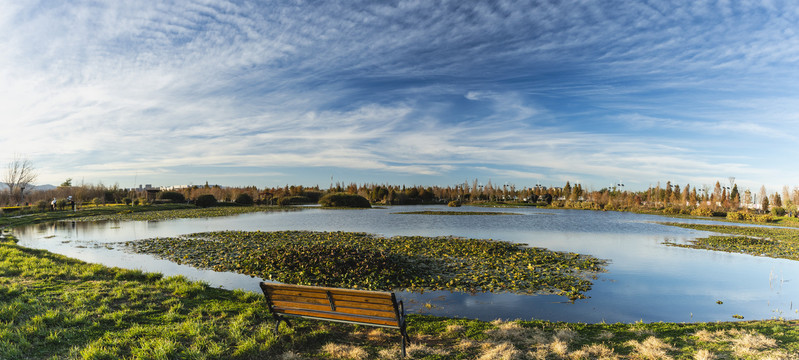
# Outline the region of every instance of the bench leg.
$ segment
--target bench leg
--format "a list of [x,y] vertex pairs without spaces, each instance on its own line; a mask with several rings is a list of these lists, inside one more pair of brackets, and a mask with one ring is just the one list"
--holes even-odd
[[404,358],[406,357],[406,336],[403,335],[402,337],[401,344],[401,357]]
[[292,327],[292,326],[288,319],[286,319],[280,316],[274,316],[275,320],[276,320],[276,324],[274,329],[274,333],[276,336],[279,335],[279,326],[281,322],[284,322],[288,325],[286,326]]

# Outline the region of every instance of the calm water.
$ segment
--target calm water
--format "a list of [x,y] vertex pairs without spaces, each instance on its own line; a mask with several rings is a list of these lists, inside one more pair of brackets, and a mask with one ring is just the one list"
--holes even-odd
[[238,274],[200,270],[145,255],[126,253],[117,243],[131,240],[219,230],[263,230],[357,231],[385,235],[456,236],[505,240],[553,250],[578,252],[609,260],[608,272],[600,274],[587,298],[570,304],[564,297],[550,295],[479,294],[475,295],[442,291],[421,294],[404,292],[399,294],[409,312],[482,319],[537,319],[578,322],[655,322],[733,321],[732,315],[742,315],[746,319],[799,318],[799,284],[793,278],[799,271],[799,262],[665,246],[663,241],[684,242],[710,233],[658,225],[652,221],[675,221],[674,219],[628,213],[538,209],[490,209],[462,207],[454,211],[492,211],[520,213],[524,216],[460,216],[395,214],[400,211],[453,210],[442,206],[414,206],[364,210],[326,210],[311,208],[297,212],[259,213],[220,218],[186,219],[155,222],[105,222],[85,223],[63,222],[15,229],[20,245],[47,250],[90,262],[173,275],[182,274],[190,278],[229,289],[238,288],[258,292],[257,279]]

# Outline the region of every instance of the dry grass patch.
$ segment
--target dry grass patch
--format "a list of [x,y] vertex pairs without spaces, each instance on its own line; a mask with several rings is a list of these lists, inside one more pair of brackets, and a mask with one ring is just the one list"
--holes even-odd
[[694,355],[694,359],[697,360],[714,360],[717,358],[715,354],[710,351],[706,349],[701,349]]
[[361,360],[369,358],[369,353],[364,349],[360,347],[351,345],[343,344],[328,343],[322,347],[322,351],[328,354],[335,359],[350,359]]
[[653,336],[650,336],[642,342],[632,340],[627,342],[626,344],[634,348],[634,355],[644,358],[649,359],[672,360],[672,357],[668,355],[668,351],[674,350],[674,347]]
[[517,322],[509,322],[495,321],[491,323],[497,326],[495,329],[487,330],[486,334],[493,342],[510,342],[516,345],[524,347],[529,347],[540,344],[545,344],[549,341],[541,330],[533,328],[526,328],[522,326]]
[[518,349],[512,344],[507,342],[506,342],[498,344],[492,344],[489,347],[485,348],[478,359],[481,360],[505,360],[524,359],[524,353]]
[[466,328],[462,325],[458,324],[450,324],[449,326],[448,324],[445,330],[445,334],[458,334],[462,333],[465,329]]
[[568,343],[559,339],[555,338],[549,345],[549,348],[552,353],[561,357],[565,357],[568,353]]
[[744,332],[742,333],[739,332],[738,336],[732,339],[731,340],[732,347],[735,354],[740,357],[758,355],[762,353],[762,351],[769,349],[776,348],[777,344],[776,340],[761,334]]

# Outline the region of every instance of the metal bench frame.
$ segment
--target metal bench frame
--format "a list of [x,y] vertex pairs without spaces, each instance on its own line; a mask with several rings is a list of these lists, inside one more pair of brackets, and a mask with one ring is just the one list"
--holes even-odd
[[285,322],[289,327],[293,326],[286,317],[291,316],[319,320],[380,327],[398,329],[402,335],[401,344],[402,356],[406,357],[406,344],[410,343],[406,328],[404,305],[402,301],[397,301],[394,293],[386,292],[294,285],[260,282],[259,284],[264,294],[270,313],[276,321],[274,332],[278,335],[278,328],[281,322]]

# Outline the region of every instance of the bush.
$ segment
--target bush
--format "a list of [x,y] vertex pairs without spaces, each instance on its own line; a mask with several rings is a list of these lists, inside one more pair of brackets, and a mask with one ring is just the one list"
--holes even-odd
[[461,205],[461,203],[459,201],[455,200],[456,201],[451,201],[448,203],[448,207],[460,207]]
[[95,197],[92,201],[92,202],[95,206],[99,206],[104,204],[104,199],[100,197]]
[[210,194],[205,194],[207,195],[202,195],[198,196],[195,202],[196,205],[202,207],[209,207],[214,206],[217,204],[217,200],[214,196]]
[[708,217],[712,217],[714,215],[712,210],[705,208],[701,207],[699,208],[694,209],[691,211],[691,215],[696,216]]
[[185,196],[181,193],[173,191],[164,191],[166,192],[161,192],[159,195],[159,199],[164,200],[168,200],[175,203],[182,203],[186,201]]
[[321,191],[310,190],[306,190],[303,195],[308,198],[310,203],[318,203],[318,202],[321,198],[323,194]]
[[135,206],[140,204],[140,200],[137,198],[138,199],[134,199],[132,203],[134,206],[135,204]]
[[249,194],[245,193],[241,193],[236,197],[235,202],[236,204],[248,206],[254,204],[254,200],[253,199]]
[[44,200],[40,200],[36,202],[36,207],[41,211],[43,211],[47,209],[50,205],[50,203]]
[[123,203],[126,205],[131,205],[132,203],[132,199],[128,197],[126,197],[122,199]]
[[319,202],[324,207],[341,207],[364,208],[371,208],[370,202],[362,196],[356,194],[342,193],[331,193],[333,194],[328,194],[322,197]]
[[766,223],[774,222],[775,220],[775,218],[770,214],[763,214],[765,215],[761,215],[757,216],[754,220],[757,222]]
[[772,207],[770,211],[772,216],[784,216],[786,212],[786,210],[782,207]]
[[58,199],[56,203],[56,207],[60,210],[64,210],[68,205],[68,203],[66,199]]
[[671,215],[675,215],[680,214],[680,209],[675,207],[668,207],[662,210],[664,214]]
[[726,218],[729,220],[737,221],[741,221],[746,219],[746,217],[745,213],[734,211],[732,212],[728,212]]
[[282,197],[278,199],[278,205],[283,206],[294,205],[298,205],[312,203],[312,202],[308,197],[304,196],[288,196],[286,197]]

